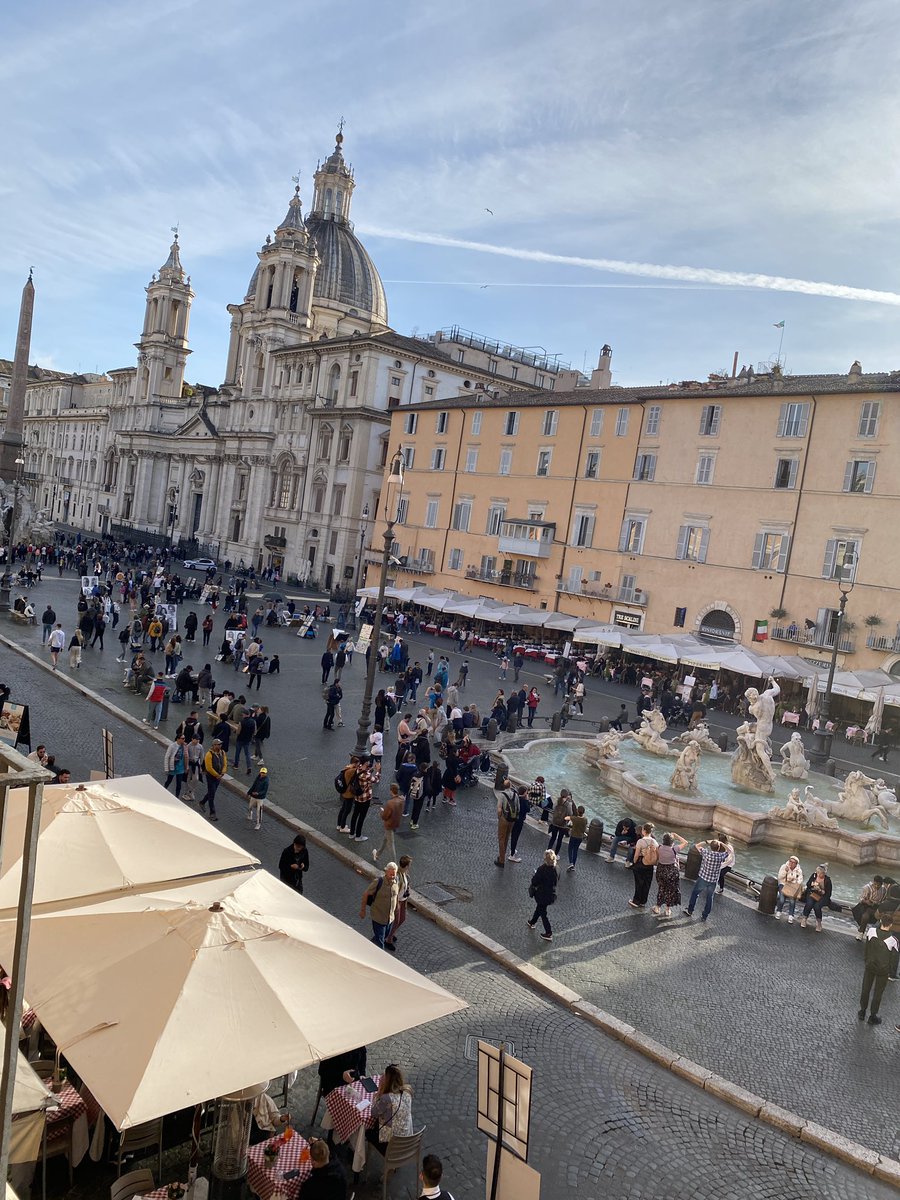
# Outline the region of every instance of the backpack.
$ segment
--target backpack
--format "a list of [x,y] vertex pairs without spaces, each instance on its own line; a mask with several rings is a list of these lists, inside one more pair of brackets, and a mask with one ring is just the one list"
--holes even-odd
[[370,907],[373,903],[379,892],[383,882],[383,876],[377,882],[374,892],[367,894],[366,899],[366,905]]
[[656,845],[651,844],[643,847],[641,853],[641,862],[643,866],[654,866],[658,861],[658,851]]
[[516,795],[509,791],[503,791],[502,814],[507,821],[513,822],[517,818],[519,807]]
[[424,783],[424,777],[416,774],[410,782],[408,793],[408,798],[413,801],[417,800],[423,793]]
[[343,768],[334,778],[334,786],[336,791],[341,795],[348,790],[348,785],[344,775],[347,768]]

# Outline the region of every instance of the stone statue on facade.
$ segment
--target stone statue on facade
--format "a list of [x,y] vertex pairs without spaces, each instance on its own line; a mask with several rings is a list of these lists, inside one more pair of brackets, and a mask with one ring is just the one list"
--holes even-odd
[[795,779],[807,779],[811,763],[806,756],[802,738],[799,732],[794,732],[786,743],[782,746],[780,751],[782,759],[781,772],[782,776]]
[[673,752],[670,746],[663,737],[667,724],[664,716],[659,709],[653,708],[642,717],[641,725],[637,731],[628,731],[621,737],[623,742],[629,739],[636,741],[641,748],[655,754],[662,756],[668,756]]
[[697,776],[701,753],[699,745],[695,742],[689,742],[679,754],[670,782],[671,789],[694,794],[697,789]]

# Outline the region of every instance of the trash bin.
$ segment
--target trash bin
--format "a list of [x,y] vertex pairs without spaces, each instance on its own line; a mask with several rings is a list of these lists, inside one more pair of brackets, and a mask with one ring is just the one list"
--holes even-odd
[[498,724],[495,718],[491,718],[488,722],[486,733],[486,740],[491,741],[496,741],[498,734]]
[[728,748],[728,737],[727,733],[723,733],[717,738],[717,743],[721,751],[727,752]]
[[687,853],[682,873],[682,877],[687,880],[696,881],[699,875],[699,871],[702,859],[701,853],[697,846],[692,844]]
[[558,711],[553,714],[550,727],[552,732],[560,732],[561,728],[561,712]]
[[493,784],[494,790],[503,790],[509,785],[509,777],[508,768],[503,761],[497,765],[494,776]]
[[602,717],[598,723],[598,733],[605,733],[610,731],[610,720],[606,717]]
[[604,822],[597,817],[591,820],[588,830],[586,842],[586,851],[592,853],[600,853],[602,849],[602,841],[604,830]]
[[761,885],[758,903],[758,911],[766,915],[773,915],[778,892],[778,882],[776,877],[771,875],[766,875],[763,880]]

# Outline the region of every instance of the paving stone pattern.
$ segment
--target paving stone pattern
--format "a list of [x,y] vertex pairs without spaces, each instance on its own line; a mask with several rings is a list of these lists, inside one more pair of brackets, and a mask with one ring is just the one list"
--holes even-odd
[[[719,902],[708,925],[660,924],[625,907],[630,874],[601,862],[583,861],[574,875],[563,876],[560,899],[552,913],[557,936],[549,948],[525,927],[529,862],[500,871],[494,865],[493,793],[481,789],[461,793],[457,811],[442,808],[418,835],[403,831],[397,843],[415,855],[415,880],[440,883],[468,898],[445,906],[618,1017],[763,1096],[887,1153],[896,1145],[896,1117],[884,1106],[893,1089],[895,998],[889,991],[883,1027],[859,1027],[854,1014],[859,971],[857,943],[831,933],[817,936],[764,919],[732,901]],[[448,1162],[447,1180],[458,1197],[480,1195],[485,1139],[474,1131],[474,1066],[465,1059],[466,1036],[507,1037],[536,1069],[533,1164],[544,1174],[545,1195],[613,1196],[880,1197],[894,1191],[708,1096],[512,980],[499,967],[424,920],[410,919],[403,957],[466,998],[472,1007],[448,1021],[414,1030],[377,1049],[410,1065],[416,1084],[416,1117],[436,1133],[428,1141]],[[264,681],[262,700],[272,705],[274,733],[269,754],[275,801],[324,831],[333,832],[336,798],[330,781],[353,741],[363,678],[359,659],[345,676],[345,730],[322,732],[318,663],[323,644],[276,630],[268,640],[281,656],[283,674]],[[160,772],[162,750],[4,648],[0,656],[14,699],[32,703],[32,729],[79,777],[100,764],[100,726],[114,729],[118,773]],[[306,894],[355,926],[361,880],[349,869],[317,852]],[[122,694],[115,638],[108,636],[106,652],[86,652],[78,681],[140,715],[140,701]],[[248,830],[237,799],[221,804],[223,830],[256,849],[273,866],[286,835],[271,819],[258,835]],[[35,592],[38,605],[49,595],[68,630],[76,590],[72,580],[54,581]],[[469,694],[481,701],[493,695],[495,672],[473,658]],[[312,1073],[302,1073],[294,1104],[304,1121],[312,1110]],[[539,830],[528,830],[527,858],[536,862],[544,843]],[[39,629],[18,629],[14,636],[39,652]],[[821,1088],[825,1107],[808,1099],[813,1085]],[[172,708],[171,728],[187,709]],[[199,653],[187,655],[196,667],[206,661]],[[591,698],[601,712],[611,704]]]

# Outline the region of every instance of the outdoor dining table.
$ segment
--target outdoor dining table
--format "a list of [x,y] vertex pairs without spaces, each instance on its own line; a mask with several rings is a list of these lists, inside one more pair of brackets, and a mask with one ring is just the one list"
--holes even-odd
[[[168,1200],[169,1189],[174,1184],[167,1184],[157,1188],[150,1192],[136,1195],[132,1200]],[[184,1188],[186,1193],[189,1186],[187,1183],[179,1183],[177,1186]]]
[[73,1167],[79,1164],[88,1149],[90,1140],[87,1107],[85,1101],[73,1085],[67,1083],[59,1091],[54,1093],[58,1107],[47,1110],[46,1125],[46,1134],[48,1142],[69,1122],[72,1126],[72,1163]]
[[[365,1130],[371,1123],[372,1098],[359,1080],[332,1090],[325,1098],[326,1110],[323,1126],[325,1130],[334,1129],[334,1142],[351,1144],[353,1151],[352,1170],[358,1174],[365,1169],[366,1159]],[[373,1076],[374,1083],[380,1083],[380,1076]]]
[[[261,1200],[270,1200],[277,1192],[291,1200],[296,1200],[302,1184],[312,1175],[312,1165],[309,1150],[309,1143],[296,1132],[287,1142],[283,1142],[283,1134],[279,1133],[266,1141],[251,1146],[248,1152],[248,1187]],[[270,1160],[265,1155],[265,1149],[271,1145],[278,1146],[278,1157]],[[285,1179],[285,1173],[299,1172],[290,1179]]]

